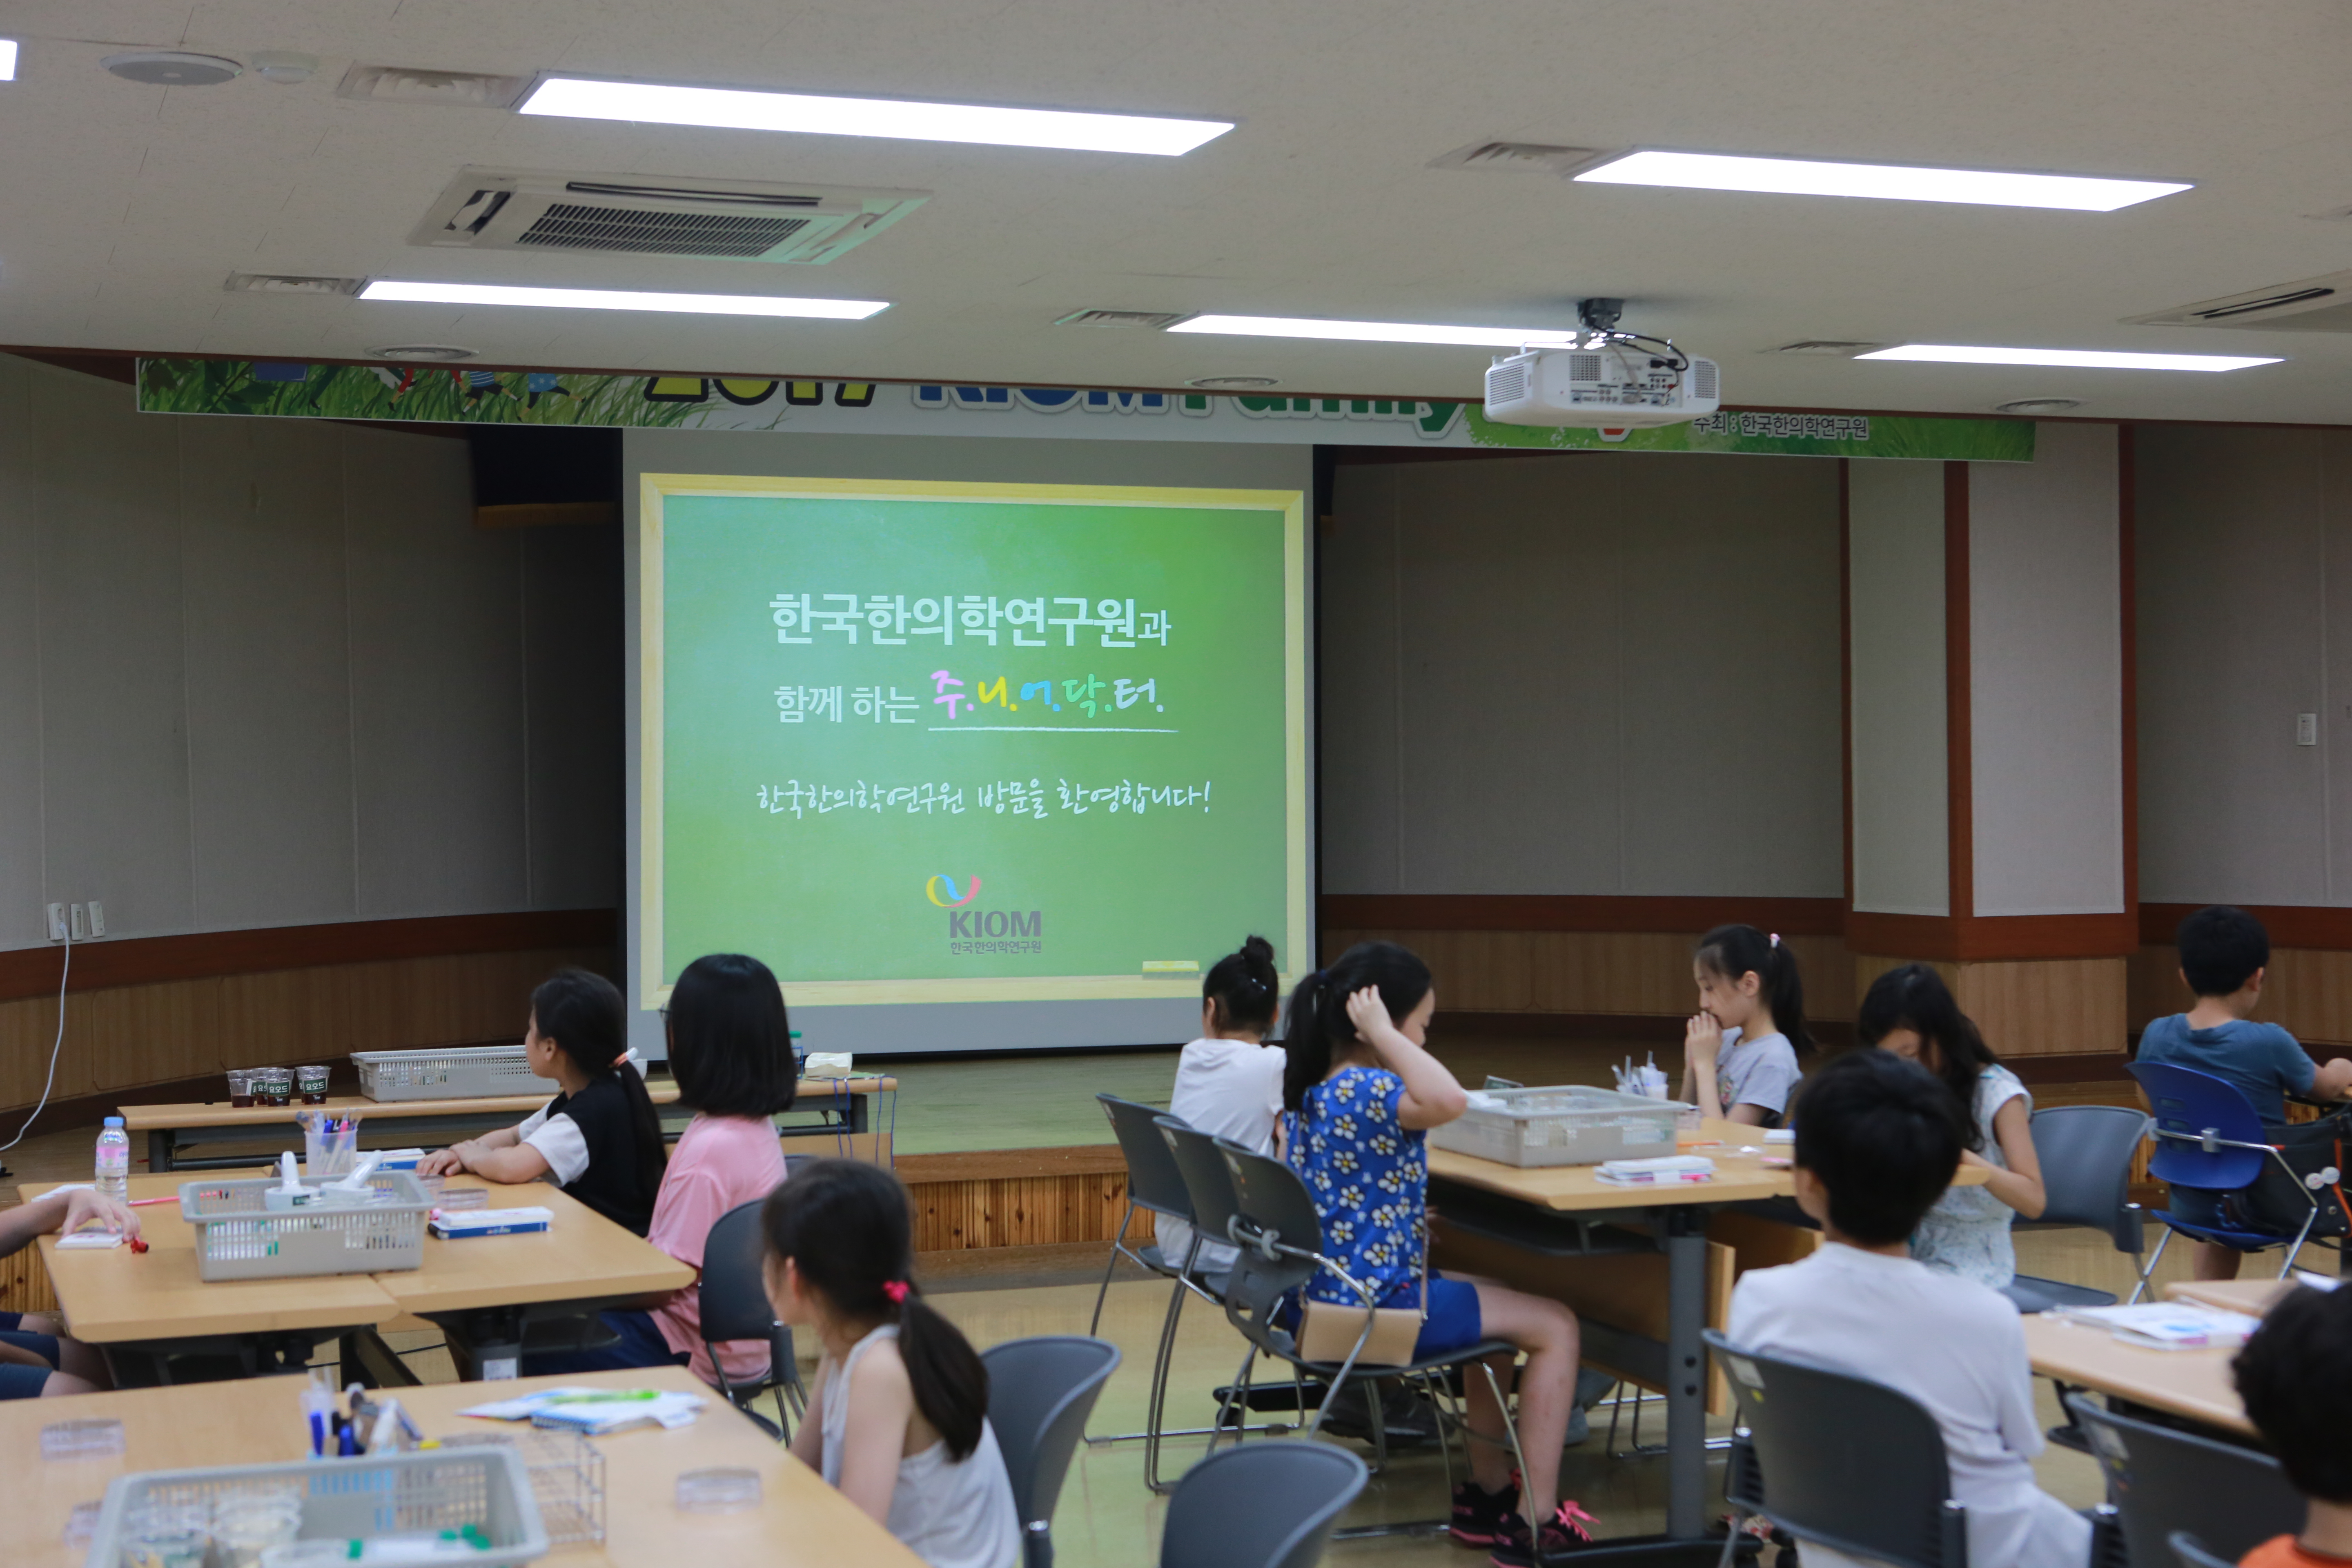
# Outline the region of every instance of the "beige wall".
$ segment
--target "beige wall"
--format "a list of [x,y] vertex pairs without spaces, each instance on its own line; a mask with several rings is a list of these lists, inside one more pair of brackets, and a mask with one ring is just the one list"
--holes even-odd
[[125,385],[0,355],[0,950],[44,945],[43,904],[102,900],[113,938],[329,921],[616,904],[621,867],[619,541],[614,530],[476,531],[465,443],[320,422],[139,415]]
[[1838,476],[1835,463],[1769,458],[1611,453],[1339,468],[1335,490],[1336,530],[1321,540],[1319,607],[1323,891],[1841,897],[1843,884],[1840,780]]
[[1945,479],[1941,463],[1859,459],[1849,464],[1849,546],[1851,595],[1853,908],[1872,912],[1935,917],[1950,914],[1946,647]]

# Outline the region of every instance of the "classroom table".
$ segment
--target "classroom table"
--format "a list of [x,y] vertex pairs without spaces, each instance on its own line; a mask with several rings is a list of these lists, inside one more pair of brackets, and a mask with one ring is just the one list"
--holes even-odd
[[[352,1095],[331,1096],[321,1106],[233,1106],[225,1101],[119,1106],[129,1132],[146,1134],[151,1173],[240,1167],[254,1163],[253,1154],[190,1157],[182,1151],[226,1142],[250,1143],[279,1133],[298,1139],[296,1117],[305,1110],[360,1117],[363,1147],[435,1146],[517,1123],[544,1106],[556,1090],[551,1083],[544,1093],[428,1100],[379,1101]],[[869,1103],[875,1096],[898,1090],[895,1077],[867,1075],[845,1079],[802,1079],[791,1113],[816,1112],[817,1123],[779,1127],[784,1137],[857,1137],[875,1131]],[[652,1079],[646,1084],[656,1107],[674,1105],[678,1092],[674,1079]],[[664,1118],[666,1134],[673,1141],[689,1119],[682,1111]]]
[[[1628,1187],[1603,1183],[1593,1165],[1523,1169],[1435,1147],[1429,1149],[1430,1198],[1445,1237],[1475,1274],[1481,1262],[1512,1252],[1541,1260],[1664,1258],[1664,1338],[1580,1313],[1582,1341],[1591,1359],[1665,1391],[1667,1407],[1667,1531],[1662,1536],[1605,1539],[1576,1553],[1580,1564],[1713,1563],[1718,1543],[1706,1536],[1706,1356],[1702,1336],[1709,1313],[1709,1221],[1729,1205],[1792,1195],[1790,1172],[1763,1165],[1761,1150],[1784,1157],[1787,1145],[1763,1145],[1760,1130],[1712,1119],[1681,1140],[1682,1152],[1706,1154],[1717,1163],[1712,1182]],[[1718,1310],[1728,1299],[1731,1269],[1717,1258],[1714,1292]],[[1956,1181],[1980,1184],[1983,1173],[1964,1167]]]
[[[486,1187],[493,1207],[541,1205],[554,1213],[546,1232],[446,1241],[426,1236],[422,1266],[415,1270],[278,1279],[204,1282],[197,1278],[194,1228],[168,1204],[141,1209],[148,1249],[58,1250],[54,1235],[40,1238],[42,1256],[72,1334],[103,1348],[120,1385],[141,1386],[173,1380],[172,1363],[194,1356],[226,1357],[240,1374],[299,1369],[327,1341],[340,1339],[349,1379],[397,1385],[415,1381],[377,1332],[408,1313],[442,1328],[463,1378],[511,1376],[527,1331],[557,1339],[561,1324],[591,1325],[603,1307],[649,1303],[693,1281],[695,1272],[546,1183],[500,1186],[461,1173],[446,1185]],[[143,1175],[129,1180],[132,1198],[176,1196],[184,1177]],[[24,1198],[37,1197],[57,1183],[21,1186]]]
[[2285,1279],[2271,1278],[2221,1281],[2180,1281],[2165,1287],[2166,1298],[2242,1312],[2260,1317],[2279,1299],[2297,1285],[2292,1276]]
[[[456,1411],[486,1399],[563,1384],[665,1388],[700,1393],[710,1401],[692,1426],[674,1430],[641,1429],[592,1440],[605,1456],[605,1542],[555,1547],[542,1562],[564,1568],[670,1568],[682,1562],[702,1568],[920,1568],[917,1557],[682,1367],[524,1380],[488,1390],[478,1384],[444,1384],[401,1390],[398,1396],[428,1436],[512,1430],[507,1424],[458,1416]],[[115,1477],[134,1472],[293,1460],[308,1452],[298,1401],[299,1379],[264,1380],[0,1403],[0,1476],[5,1476],[7,1559],[13,1568],[83,1568],[84,1550],[65,1543],[64,1530],[76,1504],[100,1500]],[[680,1513],[673,1502],[677,1474],[715,1465],[756,1469],[764,1494],[759,1510],[725,1516]],[[125,1452],[119,1458],[44,1461],[38,1441],[42,1426],[66,1418],[121,1420]]]
[[2135,1415],[2135,1405],[2242,1436],[2253,1434],[2231,1381],[2230,1364],[2236,1349],[2158,1350],[2124,1343],[2104,1327],[2069,1320],[2055,1313],[2027,1314],[2021,1319],[2032,1370],[2065,1386],[2099,1391],[2120,1415]]

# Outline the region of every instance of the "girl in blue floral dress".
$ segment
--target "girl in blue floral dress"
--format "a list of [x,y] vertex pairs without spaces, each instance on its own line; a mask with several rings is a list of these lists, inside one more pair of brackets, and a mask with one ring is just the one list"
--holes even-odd
[[[1285,1158],[1305,1181],[1322,1219],[1324,1253],[1392,1308],[1419,1304],[1425,1253],[1426,1129],[1455,1119],[1467,1108],[1466,1091],[1423,1047],[1435,1000],[1430,970],[1415,954],[1393,943],[1368,942],[1302,981],[1292,996],[1286,1039]],[[1503,1415],[1481,1374],[1466,1376],[1472,1478],[1454,1490],[1452,1534],[1465,1544],[1488,1546],[1498,1568],[1528,1568],[1538,1545],[1529,1521],[1539,1521],[1544,1558],[1573,1551],[1590,1542],[1589,1514],[1557,1497],[1559,1460],[1570,1415],[1580,1351],[1577,1321],[1563,1304],[1486,1282],[1432,1275],[1416,1357],[1436,1355],[1491,1338],[1515,1344],[1528,1358],[1518,1378],[1518,1431],[1528,1474],[1514,1478]],[[1306,1287],[1309,1299],[1360,1307],[1360,1298],[1326,1270]],[[1508,1389],[1515,1356],[1493,1361],[1497,1380]]]

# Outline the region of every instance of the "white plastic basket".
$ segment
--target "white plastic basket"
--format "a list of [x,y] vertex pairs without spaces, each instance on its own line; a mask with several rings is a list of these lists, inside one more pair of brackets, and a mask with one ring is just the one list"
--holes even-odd
[[530,1073],[522,1044],[350,1053],[360,1072],[362,1095],[380,1102],[479,1098],[547,1092],[546,1083]]
[[109,1486],[85,1561],[85,1568],[117,1568],[123,1559],[124,1533],[132,1511],[148,1504],[208,1506],[241,1491],[279,1492],[299,1488],[302,1504],[297,1540],[342,1544],[383,1536],[475,1529],[489,1542],[488,1549],[466,1555],[467,1568],[515,1568],[545,1556],[550,1544],[520,1454],[501,1446],[460,1448],[239,1467],[152,1472],[119,1477]]
[[1598,1163],[1606,1160],[1673,1154],[1675,1148],[1675,1118],[1690,1106],[1586,1085],[1485,1090],[1474,1100],[1501,1102],[1499,1108],[1475,1104],[1460,1117],[1429,1131],[1429,1145],[1524,1168]]
[[425,1217],[433,1204],[416,1177],[411,1172],[375,1172],[369,1183],[380,1196],[366,1205],[310,1206],[297,1210],[269,1211],[264,1194],[279,1184],[278,1177],[184,1183],[180,1190],[182,1216],[197,1227],[196,1247],[200,1280],[212,1281],[400,1271],[421,1267]]

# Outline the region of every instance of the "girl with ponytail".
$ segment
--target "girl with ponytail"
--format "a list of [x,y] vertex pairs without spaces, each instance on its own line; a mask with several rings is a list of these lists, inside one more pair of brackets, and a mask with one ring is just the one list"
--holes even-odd
[[[1265,1154],[1274,1152],[1276,1121],[1283,1108],[1286,1052],[1264,1042],[1275,1023],[1281,997],[1273,946],[1262,936],[1251,935],[1239,950],[1216,962],[1204,979],[1201,1036],[1181,1049],[1169,1113],[1196,1129]],[[1159,1221],[1159,1245],[1163,1255],[1181,1265],[1192,1238],[1191,1226],[1181,1219]],[[1203,1237],[1193,1267],[1203,1272],[1221,1272],[1233,1267],[1236,1250],[1222,1240]]]
[[1801,1074],[1800,1060],[1816,1048],[1805,1023],[1802,989],[1795,957],[1781,939],[1742,923],[1717,927],[1703,936],[1692,960],[1699,1009],[1687,1022],[1682,1097],[1710,1114],[1747,1125],[1780,1126]]
[[[1501,1411],[1486,1377],[1465,1372],[1471,1478],[1454,1490],[1451,1534],[1461,1544],[1487,1547],[1496,1568],[1521,1568],[1589,1544],[1591,1515],[1557,1495],[1559,1459],[1570,1416],[1579,1355],[1579,1328],[1573,1314],[1558,1301],[1486,1282],[1440,1276],[1427,1265],[1425,1130],[1456,1119],[1468,1108],[1468,1096],[1449,1070],[1424,1048],[1436,999],[1430,971],[1419,957],[1397,943],[1361,942],[1298,984],[1291,999],[1285,1047],[1286,1162],[1300,1174],[1322,1220],[1322,1251],[1372,1290],[1380,1307],[1423,1310],[1415,1358],[1444,1354],[1489,1339],[1505,1341],[1527,1355],[1517,1375],[1519,1445],[1528,1463],[1524,1478],[1513,1474]],[[1361,1298],[1326,1269],[1303,1287],[1308,1300],[1360,1310]],[[1503,1391],[1511,1390],[1517,1353],[1503,1351],[1488,1361]]]
[[960,1331],[924,1301],[912,1279],[911,1224],[908,1195],[894,1175],[862,1163],[837,1159],[814,1162],[775,1189],[762,1206],[766,1289],[780,1322],[810,1328],[824,1348],[806,1418],[793,1437],[791,1450],[933,1568],[1015,1568],[1021,1554],[1019,1521],[1001,1450],[987,1421],[988,1379],[985,1367]]
[[420,1160],[416,1171],[425,1176],[467,1171],[499,1184],[521,1184],[550,1175],[568,1194],[640,1237],[646,1234],[667,1165],[667,1153],[659,1121],[640,1073],[628,1057],[625,1003],[612,983],[586,970],[567,967],[539,985],[532,995],[524,1047],[531,1074],[556,1081],[562,1092],[521,1123],[452,1145]]

